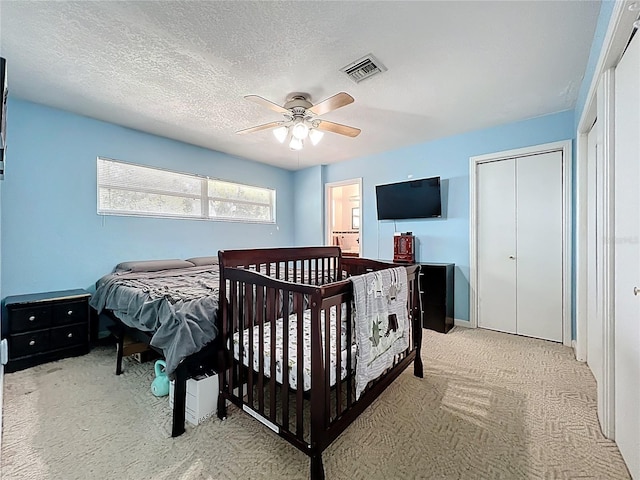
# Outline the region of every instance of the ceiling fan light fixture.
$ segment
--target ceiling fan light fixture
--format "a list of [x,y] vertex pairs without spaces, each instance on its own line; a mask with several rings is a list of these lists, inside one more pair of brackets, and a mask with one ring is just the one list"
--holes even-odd
[[303,147],[303,140],[293,136],[290,142],[289,146],[291,150],[301,150]]
[[309,132],[309,137],[313,146],[317,145],[323,137],[325,133],[321,131],[316,129],[311,129]]
[[280,143],[284,143],[288,135],[288,128],[285,126],[281,126],[273,130],[273,133],[276,138],[279,142]]
[[292,136],[296,138],[297,139],[302,140],[306,139],[309,134],[309,128],[304,121],[301,121],[297,123],[292,127]]

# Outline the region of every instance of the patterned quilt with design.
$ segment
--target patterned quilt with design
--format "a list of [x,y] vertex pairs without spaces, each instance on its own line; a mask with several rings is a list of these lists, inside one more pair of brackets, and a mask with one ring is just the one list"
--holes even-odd
[[[257,327],[253,327],[253,337],[251,342],[253,350],[253,367],[255,371],[259,371],[259,352],[261,348],[264,353],[264,375],[270,378],[271,370],[271,325],[268,321],[264,326],[264,341],[261,345],[259,338],[259,331]],[[289,340],[288,374],[290,387],[296,389],[298,384],[297,359],[298,331],[296,314],[289,316],[288,335]],[[305,310],[303,330],[304,346],[303,386],[305,391],[311,390],[311,310]],[[335,348],[337,335],[336,308],[331,308],[330,313],[330,336],[331,354],[330,383],[332,387],[336,382],[337,357]],[[276,348],[276,381],[281,384],[283,380],[283,370],[282,366],[283,358],[284,322],[281,318],[276,321],[276,336],[275,340]],[[341,357],[341,379],[346,378],[347,370],[347,355],[350,350],[352,357],[352,365],[355,365],[355,345],[348,349],[345,332],[347,327],[343,320],[341,331],[340,353]],[[245,366],[249,366],[249,356],[250,340],[249,329],[243,331],[243,362]],[[239,360],[239,351],[240,335],[237,331],[233,337],[235,359]],[[323,313],[321,319],[323,342],[323,349],[325,344],[325,321]],[[346,315],[342,314],[341,318],[345,319]]]

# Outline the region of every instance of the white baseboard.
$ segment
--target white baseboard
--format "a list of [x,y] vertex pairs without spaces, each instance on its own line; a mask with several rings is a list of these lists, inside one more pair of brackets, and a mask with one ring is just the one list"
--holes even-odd
[[474,328],[471,326],[471,322],[467,320],[458,319],[454,319],[454,326],[459,326],[465,328]]
[[571,343],[571,348],[572,348],[574,352],[574,356],[576,359],[578,361],[582,363],[586,363],[586,358],[580,358],[578,355],[577,344],[576,340],[572,340]]

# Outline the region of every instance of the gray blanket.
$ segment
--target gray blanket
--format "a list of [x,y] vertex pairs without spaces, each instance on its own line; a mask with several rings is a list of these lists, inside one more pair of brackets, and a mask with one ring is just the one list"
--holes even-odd
[[409,319],[407,310],[408,280],[405,266],[368,273],[350,278],[353,284],[354,300],[354,320],[357,349],[356,366],[356,399],[358,399],[370,381],[377,379],[385,370],[393,366],[395,357],[407,349],[409,345]]
[[149,272],[135,272],[115,273],[107,275],[98,281],[96,292],[91,298],[90,305],[100,313],[105,309],[109,309],[126,325],[147,332],[152,332],[151,345],[162,350],[167,363],[167,373],[173,373],[182,359],[200,350],[217,336],[216,320],[218,312],[219,282],[219,273],[218,264],[197,267]]

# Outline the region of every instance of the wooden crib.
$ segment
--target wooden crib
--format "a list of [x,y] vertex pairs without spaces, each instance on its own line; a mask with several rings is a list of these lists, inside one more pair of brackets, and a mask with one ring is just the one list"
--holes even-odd
[[356,401],[353,373],[356,359],[353,328],[351,320],[353,289],[348,277],[399,265],[358,258],[342,258],[339,247],[294,248],[219,251],[221,280],[220,295],[221,302],[220,331],[227,369],[221,372],[218,415],[222,420],[227,414],[227,400],[255,418],[310,457],[310,476],[312,480],[324,479],[322,453],[385,389],[413,361],[415,376],[422,377],[423,370],[420,353],[422,335],[418,299],[418,266],[406,266],[408,279],[408,309],[410,324],[409,348],[395,358],[393,367],[387,370],[376,380],[371,382]]

